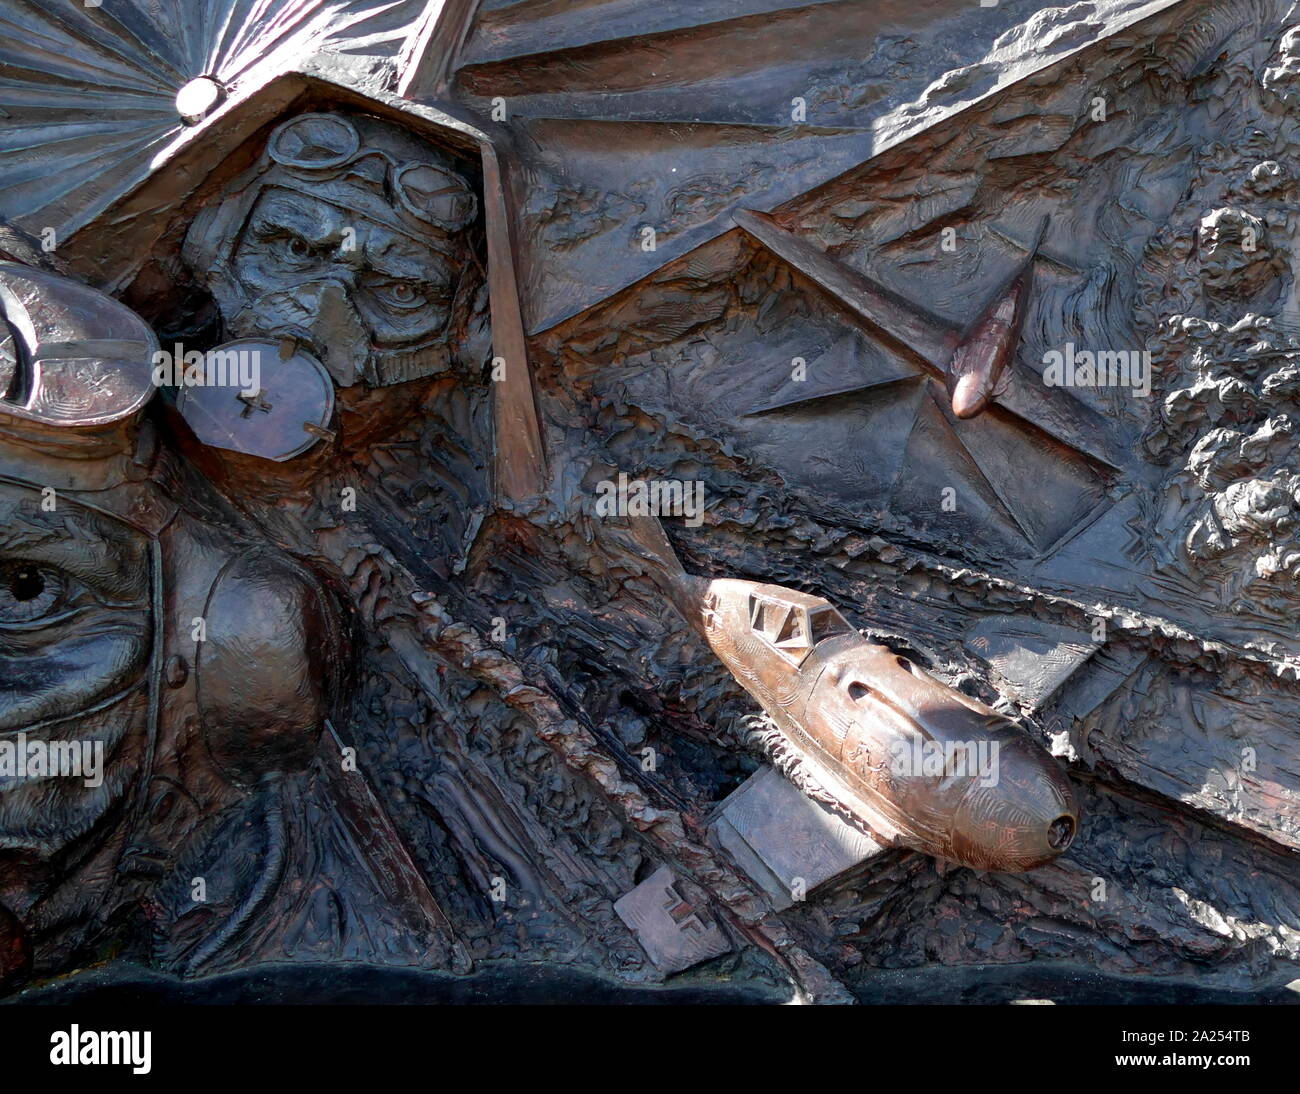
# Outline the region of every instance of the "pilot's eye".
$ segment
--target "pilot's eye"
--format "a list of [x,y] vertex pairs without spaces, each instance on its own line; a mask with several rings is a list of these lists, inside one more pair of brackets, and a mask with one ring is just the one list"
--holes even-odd
[[60,605],[66,590],[66,582],[58,571],[29,562],[0,563],[0,624],[33,622],[48,615]]
[[311,243],[297,233],[276,227],[267,226],[259,233],[268,243],[272,252],[279,260],[291,263],[302,263],[313,257],[314,249]]
[[383,305],[400,310],[407,310],[421,307],[428,302],[428,289],[422,284],[415,281],[396,279],[380,280],[376,279],[369,282],[367,288]]

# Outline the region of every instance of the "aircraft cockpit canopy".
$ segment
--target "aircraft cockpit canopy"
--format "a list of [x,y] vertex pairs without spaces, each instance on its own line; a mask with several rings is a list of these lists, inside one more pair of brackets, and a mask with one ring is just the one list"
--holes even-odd
[[754,633],[796,665],[801,664],[818,642],[839,635],[853,633],[853,629],[838,610],[822,599],[805,594],[788,595],[788,590],[786,596],[755,592],[750,597],[750,623]]

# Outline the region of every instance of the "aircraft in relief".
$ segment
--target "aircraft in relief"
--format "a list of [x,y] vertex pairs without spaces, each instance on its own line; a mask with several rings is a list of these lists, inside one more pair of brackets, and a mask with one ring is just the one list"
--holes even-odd
[[1068,849],[1078,831],[1079,813],[1070,782],[1056,759],[1005,716],[936,678],[908,658],[858,632],[826,599],[785,587],[735,579],[702,579],[684,572],[656,521],[636,521],[635,538],[659,563],[654,573],[679,612],[702,633],[717,656],[762,707],[784,739],[820,784],[883,843],[907,848],[982,871],[1020,872],[1046,864]]

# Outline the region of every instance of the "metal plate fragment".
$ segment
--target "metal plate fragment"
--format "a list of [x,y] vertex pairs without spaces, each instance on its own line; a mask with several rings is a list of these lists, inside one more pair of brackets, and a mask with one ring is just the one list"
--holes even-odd
[[773,768],[763,768],[726,799],[717,812],[712,828],[720,844],[768,895],[778,910],[789,907],[820,885],[880,853],[884,849],[875,840],[805,794]]
[[323,366],[311,355],[291,344],[257,339],[239,339],[208,352],[201,369],[188,370],[178,386],[177,407],[199,440],[210,446],[282,462],[304,453],[319,441],[334,436],[328,427],[334,410],[334,386]]
[[677,972],[730,951],[730,945],[707,911],[696,907],[682,895],[676,878],[667,866],[661,866],[644,881],[615,902],[615,912],[633,932],[656,966],[666,974]]
[[966,647],[989,663],[1005,683],[1014,698],[1028,705],[1031,710],[1041,709],[1062,686],[1101,646],[1088,633],[1029,618],[993,617],[979,621],[971,627],[965,641]]

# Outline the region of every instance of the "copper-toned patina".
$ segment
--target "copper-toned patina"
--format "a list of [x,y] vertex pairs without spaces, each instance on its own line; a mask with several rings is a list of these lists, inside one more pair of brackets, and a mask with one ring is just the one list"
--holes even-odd
[[1291,0],[1090,0],[1089,4],[560,0],[0,0],[0,864],[0,1001],[120,992],[187,999],[666,1000],[686,992],[785,1001],[1070,1000],[1104,980],[1289,997],[1300,954],[1300,332],[1300,29]]
[[[67,949],[95,945],[132,906],[148,904],[153,959],[180,970],[218,967],[242,947],[280,945],[249,930],[259,915],[309,954],[354,946],[346,924],[365,916],[371,936],[389,919],[438,917],[438,909],[409,875],[409,863],[384,835],[388,821],[362,782],[338,777],[338,745],[325,727],[345,699],[349,633],[335,593],[314,572],[236,518],[158,437],[141,410],[151,395],[152,331],[131,310],[104,294],[52,272],[0,261],[0,357],[6,364],[6,388],[0,404],[0,743],[21,748],[102,749],[103,764],[93,779],[68,778],[44,765],[0,777],[0,985],[57,967]],[[374,905],[322,926],[316,893],[324,884],[343,890],[343,902],[370,886]],[[350,833],[311,850],[286,818],[297,812]],[[240,840],[251,837],[267,853],[238,880],[216,882],[221,855],[241,862]],[[214,879],[212,899],[193,900],[189,880],[196,876]],[[416,956],[440,944],[420,937]]]
[[689,600],[693,590],[699,607],[693,618],[712,648],[793,745],[821,770],[817,774],[833,795],[883,840],[977,869],[1015,872],[1042,866],[1069,848],[1078,826],[1078,812],[1070,784],[1051,756],[1007,719],[983,703],[939,681],[910,659],[860,635],[826,599],[780,586],[733,579],[703,580],[682,576],[677,601]]
[[1044,217],[1038,229],[1032,249],[1009,280],[1005,290],[997,294],[983,313],[976,318],[954,351],[948,368],[947,385],[954,414],[959,418],[971,418],[982,412],[991,402],[1004,372],[1019,347],[1027,301],[1032,285],[1034,262],[1047,222]]

